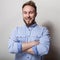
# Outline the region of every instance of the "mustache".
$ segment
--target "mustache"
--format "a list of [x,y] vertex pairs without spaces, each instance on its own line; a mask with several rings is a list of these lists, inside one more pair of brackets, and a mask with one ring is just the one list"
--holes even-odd
[[26,19],[29,20],[27,19],[31,20],[33,18],[30,17],[28,17],[24,19]]

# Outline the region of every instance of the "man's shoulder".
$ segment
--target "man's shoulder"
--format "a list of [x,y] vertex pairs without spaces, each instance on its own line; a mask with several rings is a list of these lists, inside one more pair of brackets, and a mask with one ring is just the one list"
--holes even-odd
[[41,25],[37,25],[37,28],[42,29],[46,28],[46,27]]
[[17,26],[14,28],[20,29],[25,28],[25,25],[21,25],[23,26]]
[[45,30],[48,30],[46,26],[38,25],[37,24],[37,28],[36,26],[37,30],[41,30],[39,31],[43,30],[41,31]]
[[21,25],[23,26],[18,26],[15,28],[19,31],[21,31],[25,30],[26,26],[25,28],[25,25]]

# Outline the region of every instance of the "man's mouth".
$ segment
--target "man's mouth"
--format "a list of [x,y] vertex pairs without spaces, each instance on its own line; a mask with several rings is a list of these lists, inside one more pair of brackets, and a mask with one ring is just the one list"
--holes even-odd
[[31,18],[27,18],[26,20],[31,20]]

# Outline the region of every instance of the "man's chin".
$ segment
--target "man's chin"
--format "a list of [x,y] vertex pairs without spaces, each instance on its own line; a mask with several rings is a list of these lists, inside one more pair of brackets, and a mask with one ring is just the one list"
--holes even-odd
[[24,20],[25,23],[27,27],[30,27],[33,23],[34,25],[35,21],[34,19],[31,23],[27,22]]
[[31,24],[27,24],[26,22],[26,26],[29,27],[31,26]]

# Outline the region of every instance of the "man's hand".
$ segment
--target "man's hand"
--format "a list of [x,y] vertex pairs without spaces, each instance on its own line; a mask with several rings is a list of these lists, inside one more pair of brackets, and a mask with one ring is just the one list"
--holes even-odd
[[[33,47],[34,46],[39,44],[39,41],[34,41],[32,42],[26,42],[22,43],[22,51],[24,51]],[[30,50],[29,49],[29,51],[30,51]]]
[[32,54],[34,54],[34,53],[32,49],[32,48],[25,50],[24,52]]

